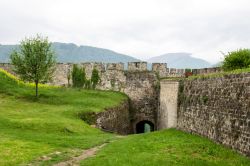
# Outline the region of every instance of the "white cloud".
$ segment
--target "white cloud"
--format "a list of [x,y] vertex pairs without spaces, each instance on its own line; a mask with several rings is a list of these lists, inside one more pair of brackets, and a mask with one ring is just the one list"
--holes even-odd
[[187,0],[189,1],[180,0],[87,0],[0,0],[0,43],[4,44],[9,43],[17,43],[23,38],[38,33],[46,35],[53,41],[68,42],[72,42],[81,45],[89,45],[111,49],[118,52],[125,53],[143,59],[169,52],[191,52],[196,56],[214,62],[222,58],[220,51],[227,52],[239,48],[249,47],[250,37],[250,1],[246,0]]

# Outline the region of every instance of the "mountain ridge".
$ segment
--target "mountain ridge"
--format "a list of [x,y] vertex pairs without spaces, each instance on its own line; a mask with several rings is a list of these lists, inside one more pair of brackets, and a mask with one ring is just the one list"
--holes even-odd
[[[53,42],[52,47],[56,53],[58,63],[78,63],[91,62],[114,63],[118,63],[120,62],[124,63],[126,68],[128,62],[137,62],[142,60],[124,54],[118,53],[109,49],[90,46],[80,45],[79,46],[73,43],[67,43]],[[151,67],[151,63],[167,63],[169,68],[200,68],[211,67],[212,65],[208,62],[202,59],[197,58],[193,57],[191,53],[180,52],[178,53],[169,53],[154,57],[147,60],[149,64],[149,68]],[[9,55],[13,49],[18,49],[18,45],[4,45],[0,44],[0,63],[5,63],[10,62]]]
[[[119,53],[116,52],[108,49],[95,47],[91,46],[86,46],[82,45],[78,46],[76,44],[72,43],[68,43],[52,42],[52,47],[56,53],[57,59],[57,61],[62,63],[67,62],[77,63],[82,62],[94,62],[115,63],[121,62],[125,63],[129,62],[142,61],[131,56]],[[9,56],[12,50],[18,48],[18,45],[4,45],[0,44],[0,62],[9,62]]]
[[191,53],[179,52],[175,53],[167,53],[159,56],[153,57],[147,60],[148,62],[153,63],[167,63],[169,69],[170,68],[202,68],[211,67],[211,64],[205,60],[199,58],[193,57]]

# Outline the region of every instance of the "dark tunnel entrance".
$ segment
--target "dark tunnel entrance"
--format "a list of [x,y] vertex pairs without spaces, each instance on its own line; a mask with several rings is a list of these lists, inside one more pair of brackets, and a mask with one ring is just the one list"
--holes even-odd
[[145,133],[154,131],[154,124],[152,122],[145,120],[143,121],[141,121],[136,124],[136,131],[137,135],[139,133]]

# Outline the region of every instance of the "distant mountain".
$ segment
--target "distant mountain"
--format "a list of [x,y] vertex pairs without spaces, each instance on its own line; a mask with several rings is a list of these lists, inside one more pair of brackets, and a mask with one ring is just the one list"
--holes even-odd
[[220,62],[216,62],[218,63],[212,65],[212,67],[220,67],[224,64],[223,63],[221,60]]
[[[78,46],[74,44],[70,43],[60,43],[56,42],[52,44],[52,46],[56,53],[58,62],[65,62],[63,63],[72,62],[76,63],[85,62],[97,62],[112,63],[123,62],[123,63],[139,61],[141,60],[139,60],[130,56],[114,52],[114,51],[106,49],[88,46]],[[0,62],[9,62],[9,56],[12,50],[19,47],[17,46],[19,45],[0,45]]]
[[187,53],[169,53],[159,56],[148,59],[148,62],[153,63],[167,63],[167,66],[170,68],[202,68],[211,67],[211,64],[208,62],[202,59],[197,58],[190,56],[193,54]]
[[17,48],[19,46],[15,45],[1,45],[0,43],[0,63],[3,62],[9,62],[9,56],[12,50]]

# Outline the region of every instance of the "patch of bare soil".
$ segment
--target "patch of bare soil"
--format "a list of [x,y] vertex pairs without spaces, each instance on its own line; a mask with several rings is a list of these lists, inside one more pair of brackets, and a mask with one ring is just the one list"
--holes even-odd
[[81,161],[87,158],[94,156],[96,153],[98,151],[106,145],[108,143],[105,143],[99,146],[94,147],[83,151],[83,152],[80,156],[74,157],[67,161],[61,162],[57,164],[53,165],[56,166],[78,166],[80,162]]

